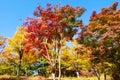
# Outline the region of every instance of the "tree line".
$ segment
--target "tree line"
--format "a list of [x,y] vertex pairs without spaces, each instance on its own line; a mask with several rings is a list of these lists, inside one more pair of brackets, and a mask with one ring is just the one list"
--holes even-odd
[[[83,74],[86,76],[90,76],[90,73],[97,77],[100,80],[100,75],[104,73],[104,80],[106,80],[106,75],[112,76],[113,80],[119,80],[120,76],[120,65],[119,67],[120,59],[120,10],[118,9],[117,8],[118,2],[114,2],[110,7],[101,9],[101,12],[97,13],[95,10],[91,15],[89,21],[90,21],[88,25],[83,24],[81,19],[80,18],[84,13],[87,9],[77,6],[79,7],[73,8],[72,6],[68,5],[64,6],[47,4],[45,9],[44,9],[40,6],[38,6],[34,12],[34,17],[32,18],[27,17],[26,21],[17,29],[13,37],[11,38],[0,36],[0,74],[7,74],[20,76],[22,75],[29,76],[35,74],[47,77],[51,75],[52,75],[53,79],[54,80],[55,80],[55,77],[58,77],[58,80],[60,80],[61,76],[75,76],[79,78]],[[74,36],[79,35],[76,37]],[[87,72],[84,71],[89,71]]]

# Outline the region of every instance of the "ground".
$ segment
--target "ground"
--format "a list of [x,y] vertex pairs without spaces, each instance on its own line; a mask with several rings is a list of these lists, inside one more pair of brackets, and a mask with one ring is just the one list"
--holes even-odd
[[[1,75],[0,78],[0,80],[52,80],[52,78],[45,78],[41,76],[32,76],[28,77],[22,76],[19,78],[15,76],[5,75]],[[61,80],[97,80],[97,78],[95,77],[80,77],[79,79],[74,77],[64,77],[66,78],[61,78]],[[104,80],[103,74],[101,77],[101,80]],[[107,80],[110,80],[110,78],[111,77],[107,76]]]

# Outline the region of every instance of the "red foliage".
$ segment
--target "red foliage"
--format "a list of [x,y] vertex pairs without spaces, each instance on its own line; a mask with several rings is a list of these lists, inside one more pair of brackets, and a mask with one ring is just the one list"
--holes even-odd
[[[70,16],[74,16],[73,18],[75,17],[82,14],[83,11],[84,13],[84,8],[76,7],[78,8],[72,8],[71,6],[67,5],[59,8],[56,4],[56,6],[51,6],[51,4],[47,4],[46,7],[46,9],[42,9],[39,5],[37,8],[34,12],[34,15],[38,18],[27,18],[27,20],[24,25],[27,26],[26,32],[27,30],[28,34],[26,35],[27,41],[26,39],[26,43],[24,43],[26,50],[27,52],[30,48],[34,48],[33,47],[41,52],[41,54],[46,55],[48,54],[46,48],[49,48],[44,43],[46,39],[49,43],[52,43],[53,40],[51,39],[55,39],[59,41],[60,41],[60,39],[64,37],[68,38],[69,37],[73,37],[73,35],[78,31],[73,29],[68,25],[67,17],[68,18]],[[62,46],[59,43],[55,46],[58,48]],[[70,23],[72,23],[74,26],[75,22],[74,21]],[[79,27],[79,23],[78,25],[75,25],[75,27]],[[65,30],[67,27],[69,31],[65,31]],[[72,18],[70,18],[70,22],[72,20]],[[74,27],[73,25],[72,27]]]
[[91,17],[95,17],[96,15],[96,11],[93,11]]

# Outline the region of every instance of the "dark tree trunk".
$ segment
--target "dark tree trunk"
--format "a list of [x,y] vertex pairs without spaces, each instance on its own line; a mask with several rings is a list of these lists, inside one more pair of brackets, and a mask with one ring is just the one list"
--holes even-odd
[[23,51],[22,48],[19,52],[19,59],[18,68],[17,75],[19,78],[21,69],[21,65],[22,59]]
[[20,76],[21,66],[21,59],[18,64],[17,76],[19,77]]

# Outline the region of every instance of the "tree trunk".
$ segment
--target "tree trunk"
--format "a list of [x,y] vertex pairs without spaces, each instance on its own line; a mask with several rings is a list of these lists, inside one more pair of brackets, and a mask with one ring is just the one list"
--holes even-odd
[[55,80],[55,74],[56,73],[52,72],[52,76],[53,80]]
[[104,80],[106,80],[106,73],[104,73]]
[[100,77],[96,77],[99,79],[97,80],[100,80]]
[[21,59],[18,64],[17,76],[19,77],[20,76],[21,66]]
[[61,50],[58,57],[59,65],[59,73],[58,80],[60,80],[61,76]]
[[76,61],[74,65],[76,70],[76,75],[78,79],[79,77],[78,66],[78,55],[79,54],[75,53],[75,57]]
[[19,52],[19,59],[18,68],[17,75],[19,78],[21,69],[21,65],[22,59],[23,51],[22,48]]
[[77,78],[81,77],[79,75],[79,73],[80,72],[76,71]]
[[98,80],[100,80],[100,74],[98,70],[97,72],[94,68],[94,73],[96,76]]
[[55,71],[56,71],[55,67],[55,63],[53,63],[51,64],[52,74],[52,79],[55,80],[56,76],[55,78]]
[[79,78],[78,66],[78,63],[75,63],[76,73],[77,78]]
[[25,76],[27,76],[27,68],[25,68]]
[[100,80],[100,73],[98,72],[96,72],[96,77],[97,75],[98,80]]
[[17,77],[19,77],[19,70],[17,68]]

